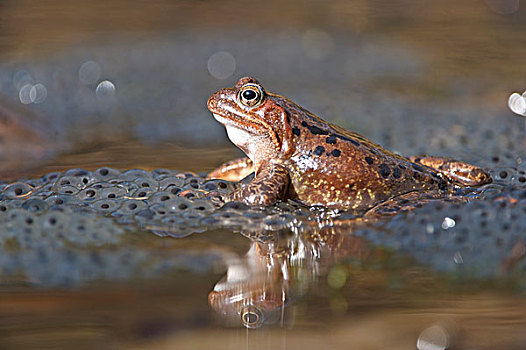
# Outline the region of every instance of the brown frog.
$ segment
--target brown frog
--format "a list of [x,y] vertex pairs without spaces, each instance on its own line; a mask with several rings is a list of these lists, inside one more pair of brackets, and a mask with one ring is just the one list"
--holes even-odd
[[232,181],[237,181],[254,172],[254,178],[230,194],[225,201],[240,201],[250,205],[268,206],[279,200],[294,199],[309,205],[317,205],[363,212],[388,200],[409,194],[434,192],[449,193],[462,186],[477,186],[491,182],[490,176],[480,168],[460,161],[437,157],[413,157],[408,159],[385,149],[360,135],[325,121],[280,95],[266,91],[256,79],[249,77],[240,78],[235,87],[218,90],[210,97],[207,104],[215,119],[224,125],[231,141],[248,156],[225,164],[209,174],[209,178],[219,178]]

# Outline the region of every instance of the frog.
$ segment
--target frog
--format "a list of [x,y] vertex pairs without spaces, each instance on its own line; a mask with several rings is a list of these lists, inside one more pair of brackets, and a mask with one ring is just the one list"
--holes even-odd
[[224,126],[231,142],[244,152],[246,156],[226,163],[209,173],[207,177],[240,182],[239,188],[221,198],[226,202],[241,202],[250,206],[270,206],[279,201],[293,200],[308,205],[363,213],[392,199],[431,193],[450,194],[464,187],[477,187],[491,182],[491,176],[480,167],[459,160],[434,156],[414,156],[408,158],[388,150],[359,134],[326,121],[281,95],[267,91],[255,77],[243,77],[232,87],[220,89],[211,95],[206,104],[215,119]]

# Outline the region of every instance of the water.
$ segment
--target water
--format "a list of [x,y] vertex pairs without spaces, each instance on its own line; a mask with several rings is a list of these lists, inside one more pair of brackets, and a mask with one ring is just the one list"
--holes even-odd
[[[3,348],[223,348],[227,349],[394,348],[522,349],[526,344],[524,279],[525,273],[525,120],[506,108],[511,92],[523,93],[526,16],[518,1],[493,1],[369,2],[252,3],[250,7],[233,1],[217,3],[96,1],[79,8],[66,2],[3,2],[0,6],[0,98],[1,175],[18,184],[2,188],[0,208],[0,342]],[[341,215],[285,203],[259,211],[238,207],[219,208],[200,196],[210,183],[187,171],[206,172],[225,161],[241,155],[228,142],[223,128],[214,121],[204,103],[215,89],[232,85],[241,75],[255,75],[269,90],[283,94],[310,110],[404,155],[427,154],[456,157],[490,169],[495,182],[482,190],[477,200],[467,204],[438,202],[369,223],[357,223],[349,213]],[[104,173],[106,166],[124,171]],[[147,171],[124,172],[137,167]],[[55,178],[41,176],[56,171]]]

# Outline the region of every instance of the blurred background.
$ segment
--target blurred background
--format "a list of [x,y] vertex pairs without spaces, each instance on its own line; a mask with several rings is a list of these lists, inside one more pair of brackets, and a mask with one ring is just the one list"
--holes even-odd
[[[430,154],[454,157],[496,169],[516,195],[524,187],[526,119],[511,112],[506,104],[511,93],[526,91],[526,3],[515,0],[381,0],[331,1],[93,0],[84,2],[60,0],[4,0],[0,2],[0,179],[12,179],[74,168],[164,168],[204,172],[240,154],[206,108],[206,99],[217,89],[233,85],[241,76],[255,75],[267,90],[283,95],[325,119],[351,129],[403,155]],[[339,265],[332,262],[298,267],[296,299],[291,304],[285,326],[250,332],[241,328],[226,329],[207,304],[208,294],[226,271],[225,262],[233,256],[243,259],[251,241],[230,229],[206,230],[183,239],[161,238],[142,227],[126,228],[108,216],[69,212],[62,216],[94,226],[95,235],[86,238],[83,232],[66,238],[29,238],[21,253],[2,240],[1,276],[16,276],[0,280],[0,347],[26,348],[203,348],[266,348],[295,349],[335,347],[409,349],[421,338],[421,350],[450,330],[447,340],[460,333],[446,324],[433,328],[437,320],[456,318],[465,349],[524,349],[526,321],[523,272],[508,280],[488,280],[436,274],[405,256],[393,263],[382,248],[371,265],[350,259]],[[464,222],[475,241],[483,230],[499,235],[507,224],[510,240],[524,231],[510,232],[524,223],[524,206],[507,216],[493,209],[496,202],[487,201],[483,209],[472,206]],[[438,231],[444,214],[432,207],[420,217],[398,220],[390,227],[402,235],[406,227],[417,239],[426,239],[432,215],[438,216]],[[420,262],[451,263],[460,239],[437,248],[432,241],[420,251],[409,244],[409,255],[419,255]],[[498,270],[500,257],[509,253],[501,246],[488,244],[485,256],[471,261],[484,272]],[[480,220],[479,213],[488,214],[487,221]],[[462,217],[459,207],[450,210]],[[20,232],[10,227],[15,239]],[[442,253],[426,258],[440,248]],[[493,247],[500,255],[491,255]]]
[[[58,168],[80,166],[91,168],[104,165],[126,168],[135,166],[176,168],[205,171],[223,161],[239,154],[229,143],[223,128],[213,120],[205,105],[207,97],[218,88],[233,85],[240,76],[255,75],[268,90],[282,94],[327,119],[358,132],[403,154],[434,153],[457,156],[470,142],[469,160],[488,154],[473,126],[504,119],[511,123],[511,130],[524,130],[522,121],[507,110],[506,101],[511,92],[526,88],[524,33],[526,29],[526,15],[518,0],[412,1],[308,1],[304,2],[172,1],[90,1],[81,5],[66,1],[21,1],[0,2],[0,96],[1,176],[16,177],[22,170],[37,174]],[[450,135],[463,138],[466,143],[458,145]]]

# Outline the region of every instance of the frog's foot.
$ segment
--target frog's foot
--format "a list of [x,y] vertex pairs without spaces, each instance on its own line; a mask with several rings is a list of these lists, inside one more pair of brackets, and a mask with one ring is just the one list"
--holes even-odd
[[479,186],[492,182],[490,175],[481,168],[468,163],[447,158],[427,156],[415,156],[409,158],[412,162],[420,164],[434,169],[452,181],[466,186]]
[[248,205],[261,206],[269,206],[273,204],[277,201],[285,198],[290,180],[288,172],[286,168],[282,166],[274,164],[260,167],[258,174],[253,180],[246,184],[243,184],[229,195],[221,197],[227,202],[233,202],[231,201],[241,202]]
[[253,164],[251,160],[247,157],[243,157],[225,163],[213,171],[208,174],[207,179],[220,179],[234,182],[239,181],[247,176],[253,172]]

